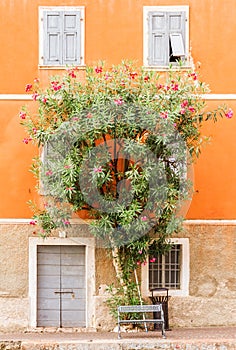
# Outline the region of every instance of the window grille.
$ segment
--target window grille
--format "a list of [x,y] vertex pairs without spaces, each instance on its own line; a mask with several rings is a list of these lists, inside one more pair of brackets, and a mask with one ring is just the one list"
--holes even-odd
[[149,290],[153,288],[160,288],[177,289],[181,288],[180,284],[181,262],[181,244],[174,244],[170,251],[166,254],[157,256],[155,261],[149,263]]

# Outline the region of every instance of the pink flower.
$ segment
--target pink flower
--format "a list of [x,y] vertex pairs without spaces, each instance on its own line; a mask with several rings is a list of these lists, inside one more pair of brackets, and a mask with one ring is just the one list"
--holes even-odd
[[123,98],[117,98],[119,99],[115,99],[114,102],[116,105],[121,105],[125,102],[121,99]]
[[148,220],[147,216],[143,216],[142,218],[141,216],[141,221],[147,221]]
[[129,74],[131,79],[136,79],[134,78],[138,75],[137,72],[130,72],[130,74]]
[[57,81],[52,81],[51,84],[53,90],[56,91],[60,90],[62,87],[63,86],[58,84],[60,83]]
[[162,119],[167,119],[168,117],[168,112],[162,112],[161,111],[160,116]]
[[136,263],[137,265],[141,265],[141,261],[137,261]]
[[68,75],[72,78],[76,78],[75,70],[73,69],[69,69],[68,71]]
[[65,224],[63,225],[70,225],[70,221],[65,219],[64,219],[61,221]]
[[102,73],[102,69],[103,71],[102,66],[99,67],[95,67],[95,69],[94,69],[97,74],[100,73]]
[[185,108],[181,108],[180,113],[181,115],[185,114],[186,111]]
[[37,132],[37,128],[34,127],[32,130],[35,135]]
[[67,187],[66,190],[68,191],[72,191],[74,189],[71,187]]
[[145,76],[144,79],[144,81],[147,81],[151,78],[149,76]]
[[137,252],[141,255],[143,251],[141,250],[140,250]]
[[165,85],[160,84],[158,85],[157,86],[158,89],[162,89],[164,86]]
[[156,261],[156,258],[154,257],[149,260],[151,264],[152,263]]
[[35,78],[34,81],[34,83],[39,83],[39,78]]
[[29,224],[33,226],[35,226],[37,223],[37,221],[35,220],[31,220]]
[[26,119],[26,113],[24,111],[20,111],[19,116],[21,119]]
[[195,112],[195,108],[191,106],[189,106],[188,109],[190,112]]
[[47,102],[47,98],[45,97],[43,97],[42,101],[45,105]]
[[172,90],[177,91],[179,90],[179,88],[178,84],[174,83],[172,83],[171,86]]
[[92,118],[92,114],[89,112],[86,117],[88,118]]
[[230,107],[228,111],[228,112],[225,113],[226,118],[227,118],[229,119],[233,117],[233,111]]
[[27,84],[25,88],[26,93],[27,92],[31,91],[32,87],[32,84]]
[[49,170],[48,171],[47,170],[45,174],[46,176],[50,176],[54,173],[50,170]]
[[96,167],[92,170],[96,173],[101,173],[103,171],[101,166],[97,167]]
[[28,144],[29,142],[30,140],[31,142],[32,138],[24,138],[22,141],[23,143]]
[[65,165],[64,168],[66,169],[70,169],[72,167],[69,165]]
[[188,100],[184,100],[181,104],[181,107],[184,108],[187,106],[188,106]]
[[197,80],[197,75],[194,71],[193,73],[188,74],[188,76],[193,78],[193,80]]
[[32,96],[32,99],[35,101],[38,99],[39,95],[37,92],[34,92]]

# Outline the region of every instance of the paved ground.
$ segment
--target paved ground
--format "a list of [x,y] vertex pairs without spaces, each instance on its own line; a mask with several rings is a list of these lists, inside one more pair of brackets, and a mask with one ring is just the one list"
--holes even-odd
[[6,334],[0,334],[0,349],[3,350],[236,350],[236,327],[211,327],[207,328],[175,329],[167,332],[167,339],[162,339],[160,331],[138,332],[137,331],[128,333],[123,332],[121,341],[117,339],[117,333],[109,332],[77,332],[69,330],[65,332],[33,332]]
[[[19,341],[41,341],[52,342],[61,340],[66,341],[83,340],[81,341],[102,340],[117,340],[117,333],[111,332],[72,332],[70,329],[66,332],[60,332],[56,331],[52,332],[33,332],[0,334],[0,341],[8,340]],[[166,332],[167,340],[199,340],[203,339],[208,340],[226,340],[235,341],[236,345],[236,326],[234,327],[218,327],[196,328],[184,328],[174,329]],[[147,333],[142,331],[140,332],[134,331],[128,333],[122,332],[122,339],[131,339],[158,338],[162,339],[160,331],[150,331]]]

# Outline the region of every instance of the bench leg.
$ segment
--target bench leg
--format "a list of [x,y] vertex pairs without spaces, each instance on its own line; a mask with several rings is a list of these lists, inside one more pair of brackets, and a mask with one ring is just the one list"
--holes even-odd
[[163,321],[162,326],[162,335],[163,339],[166,339],[165,326]]
[[120,324],[118,321],[118,339],[121,339],[121,333]]

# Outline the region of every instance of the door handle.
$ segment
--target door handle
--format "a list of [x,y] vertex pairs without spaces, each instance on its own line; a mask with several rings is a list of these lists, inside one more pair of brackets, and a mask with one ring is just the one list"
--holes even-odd
[[73,290],[69,291],[54,291],[55,294],[74,294]]

